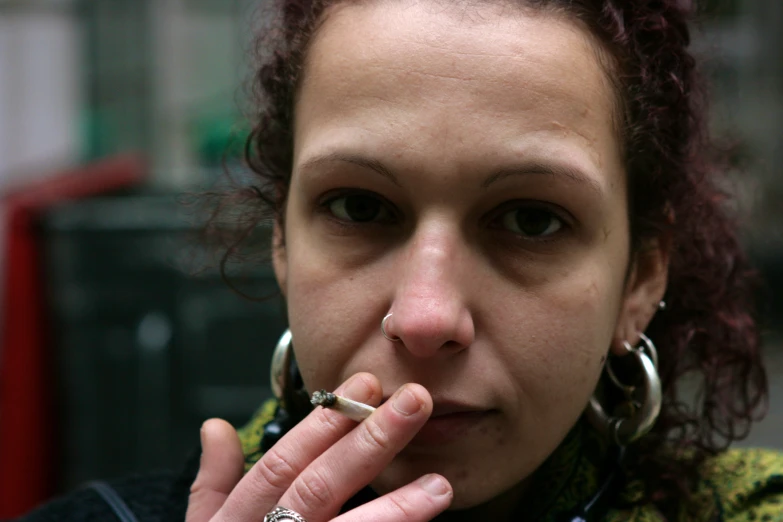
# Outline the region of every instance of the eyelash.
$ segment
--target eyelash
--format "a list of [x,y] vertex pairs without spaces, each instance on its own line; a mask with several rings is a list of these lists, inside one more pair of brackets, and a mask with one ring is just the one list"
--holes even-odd
[[[544,242],[553,240],[555,236],[559,235],[570,226],[570,220],[562,215],[565,211],[555,210],[548,204],[542,202],[519,200],[505,203],[500,208],[493,211],[486,222],[490,228],[509,232],[526,241]],[[387,200],[372,192],[353,189],[330,194],[318,204],[319,209],[326,214],[334,221],[344,227],[355,227],[367,225],[389,224],[399,221],[397,209]],[[558,222],[558,229],[544,236],[527,235],[509,230],[505,225],[504,220],[509,214],[523,210],[546,212],[550,217]],[[369,199],[376,200],[382,212],[385,211],[390,217],[380,221],[373,220],[363,221],[351,220],[336,216],[332,207],[335,202],[351,196],[364,196]]]
[[[398,213],[395,207],[387,200],[372,192],[368,191],[354,189],[329,193],[318,205],[320,211],[325,213],[334,221],[345,227],[353,227],[365,225],[380,224],[388,224],[398,220]],[[382,221],[368,221],[368,222],[348,220],[335,216],[332,206],[338,200],[350,197],[351,196],[363,196],[377,201],[382,209],[390,215],[389,219]]]
[[[542,242],[553,241],[558,236],[565,232],[570,226],[570,219],[564,216],[566,211],[553,208],[553,205],[538,201],[520,200],[516,200],[504,204],[499,208],[492,212],[488,221],[488,226],[491,228],[511,233],[520,238],[526,241],[533,241]],[[509,214],[520,211],[538,211],[546,213],[550,219],[558,221],[558,228],[552,232],[546,235],[537,236],[533,235],[527,235],[510,230],[506,227],[504,221]]]

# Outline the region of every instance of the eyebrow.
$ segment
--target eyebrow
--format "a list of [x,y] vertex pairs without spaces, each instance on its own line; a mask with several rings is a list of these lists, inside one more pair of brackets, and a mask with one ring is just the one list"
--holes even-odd
[[324,164],[336,162],[344,162],[356,165],[373,171],[388,179],[396,185],[401,186],[396,176],[384,164],[377,160],[354,154],[336,152],[317,156],[306,161],[301,167],[302,171],[318,167]]
[[[579,170],[570,166],[561,164],[547,164],[539,162],[531,162],[523,165],[499,169],[482,182],[480,187],[486,189],[494,183],[511,176],[526,175],[546,175],[564,178],[572,182],[584,186],[599,195],[603,195],[603,191],[599,183]],[[334,152],[311,158],[301,165],[301,170],[308,170],[325,164],[337,162],[344,162],[356,165],[374,171],[398,186],[402,186],[394,173],[380,161],[357,154]]]
[[536,174],[565,178],[574,183],[584,186],[599,195],[603,195],[603,191],[601,185],[594,179],[581,172],[581,171],[568,165],[558,164],[548,164],[537,162],[532,162],[519,166],[500,169],[485,180],[481,185],[482,188],[487,188],[494,183],[511,176]]

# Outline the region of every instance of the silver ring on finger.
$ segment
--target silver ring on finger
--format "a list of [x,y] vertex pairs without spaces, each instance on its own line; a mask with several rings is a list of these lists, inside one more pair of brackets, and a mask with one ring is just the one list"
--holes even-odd
[[263,522],[284,522],[288,521],[299,522],[307,522],[304,517],[292,510],[281,506],[276,506],[264,517]]

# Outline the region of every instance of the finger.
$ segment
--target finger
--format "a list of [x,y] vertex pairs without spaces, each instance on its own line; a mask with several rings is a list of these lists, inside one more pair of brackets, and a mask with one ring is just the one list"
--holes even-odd
[[422,477],[415,482],[406,485],[390,493],[356,508],[332,521],[332,522],[396,522],[403,520],[407,522],[427,522],[448,508],[453,499],[453,490],[447,480],[440,475],[430,474]]
[[190,492],[186,517],[186,522],[205,522],[210,520],[218,511],[228,496],[242,477],[244,472],[244,458],[240,440],[234,428],[226,421],[219,419],[212,419],[205,422],[201,429],[201,438],[202,452],[199,470]]
[[[225,516],[227,520],[254,520],[259,513],[265,513],[271,510],[298,475],[315,459],[356,426],[355,422],[334,411],[322,408],[317,408],[272,447],[251,469],[240,482],[221,509],[221,516]],[[382,397],[382,389],[376,377],[367,373],[360,373],[353,376],[337,389],[337,393],[352,399],[374,405],[379,403]]]
[[279,504],[295,511],[311,522],[330,520],[347,500],[379,474],[408,443],[427,420],[432,410],[432,400],[426,389],[416,384],[407,384],[399,389],[389,401],[375,411],[372,415],[320,456],[300,474],[281,498]]

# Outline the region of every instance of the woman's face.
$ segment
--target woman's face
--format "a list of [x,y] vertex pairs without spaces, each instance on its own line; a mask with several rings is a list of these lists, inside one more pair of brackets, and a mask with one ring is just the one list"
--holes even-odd
[[[615,122],[615,98],[590,36],[575,23],[558,17],[491,5],[464,8],[425,2],[373,2],[340,5],[331,11],[312,43],[296,108],[294,168],[285,215],[284,245],[275,247],[275,269],[287,303],[296,354],[307,389],[333,389],[357,371],[371,372],[379,378],[386,397],[407,381],[423,384],[434,397],[434,418],[373,484],[380,493],[395,488],[427,472],[440,472],[452,482],[456,509],[476,505],[518,485],[550,455],[578,419],[596,385],[607,351],[644,328],[657,302],[653,285],[629,266],[629,230],[625,180]],[[387,332],[401,341],[389,342],[380,331],[381,319],[391,311]]]

